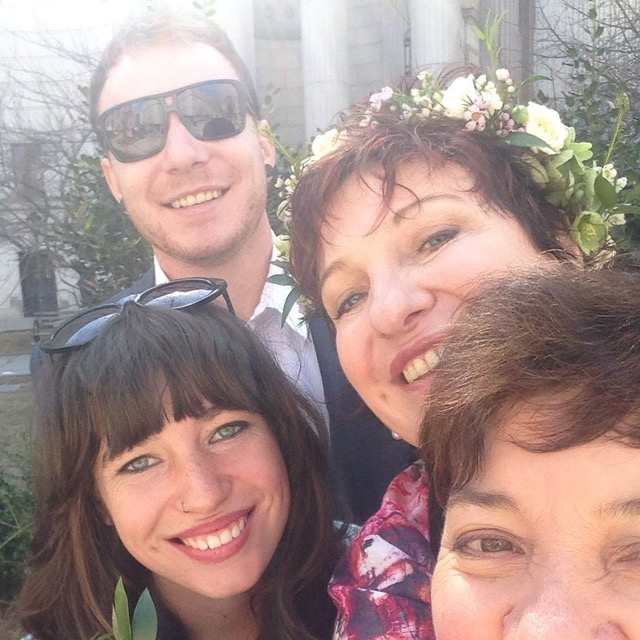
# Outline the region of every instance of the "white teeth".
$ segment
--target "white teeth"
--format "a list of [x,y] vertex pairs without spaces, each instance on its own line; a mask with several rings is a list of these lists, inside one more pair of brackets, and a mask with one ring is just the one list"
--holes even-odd
[[209,190],[211,191],[200,192],[196,194],[191,194],[185,197],[180,198],[170,203],[174,209],[191,206],[219,198],[222,194],[222,190]]
[[422,355],[416,358],[409,363],[402,372],[405,379],[408,383],[410,383],[431,372],[437,365],[440,359],[440,354],[437,349],[431,349]]
[[246,525],[247,517],[244,516],[229,528],[223,530],[217,535],[211,534],[205,537],[189,538],[185,538],[181,539],[184,544],[192,548],[204,551],[208,549],[216,549],[231,542],[234,539],[240,536]]
[[207,549],[208,547],[207,541],[206,541],[202,539],[197,539],[196,542],[198,548],[203,551]]
[[214,549],[219,548],[223,544],[218,536],[214,535],[211,535],[207,537],[207,544],[209,548]]

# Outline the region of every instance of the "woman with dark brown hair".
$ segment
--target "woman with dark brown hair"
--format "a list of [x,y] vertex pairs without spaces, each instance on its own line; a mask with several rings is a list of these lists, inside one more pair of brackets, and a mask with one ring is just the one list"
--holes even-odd
[[314,409],[292,386],[251,331],[226,310],[206,302],[226,294],[225,282],[190,278],[159,285],[135,298],[86,311],[59,328],[44,349],[51,353],[51,366],[43,377],[42,406],[34,440],[37,513],[30,569],[17,605],[23,627],[39,640],[87,639],[108,630],[115,585],[120,575],[133,601],[148,587],[159,610],[159,639],[313,639],[330,637],[335,613],[325,591],[341,542],[332,524],[334,509],[328,478],[324,424]]
[[443,356],[422,427],[423,454],[439,504],[444,506],[444,530],[432,532],[432,542],[438,554],[430,600],[438,640],[576,639],[640,640],[640,276],[611,270],[589,271],[557,270],[494,285],[471,304],[455,328]]
[[[338,128],[318,137],[297,181],[286,216],[291,237],[291,268],[302,292],[332,321],[340,361],[345,373],[365,403],[397,437],[417,446],[421,417],[446,335],[466,305],[491,279],[509,277],[534,264],[543,268],[589,262],[613,246],[608,227],[615,222],[616,191],[624,186],[612,166],[598,167],[591,160],[590,143],[576,143],[574,130],[564,125],[556,111],[535,103],[518,105],[515,86],[507,71],[500,68],[491,79],[483,75],[458,76],[445,90],[428,73],[420,76],[411,90],[386,87],[350,111]],[[336,572],[330,591],[339,608],[337,638],[434,638],[429,607],[416,611],[407,604],[417,597],[428,601],[434,559],[429,550],[429,477],[419,462],[394,479],[379,511],[363,527]]]

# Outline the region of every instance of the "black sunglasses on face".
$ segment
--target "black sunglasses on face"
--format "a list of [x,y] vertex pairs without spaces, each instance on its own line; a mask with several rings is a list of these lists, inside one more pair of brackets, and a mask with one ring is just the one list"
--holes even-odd
[[201,278],[186,278],[171,281],[155,286],[139,294],[128,296],[117,302],[104,304],[83,311],[65,322],[55,329],[50,338],[42,341],[41,346],[42,350],[47,353],[63,352],[78,348],[88,343],[100,334],[104,327],[120,313],[125,305],[130,303],[142,306],[155,306],[180,310],[193,309],[222,296],[229,311],[235,314],[227,289],[226,280]]
[[247,108],[247,88],[240,82],[229,78],[202,82],[164,93],[140,98],[116,105],[98,116],[98,130],[103,144],[119,162],[127,163],[139,161],[159,153],[166,144],[170,113],[175,112],[189,132],[198,140],[209,141],[227,138],[239,134],[245,127]]

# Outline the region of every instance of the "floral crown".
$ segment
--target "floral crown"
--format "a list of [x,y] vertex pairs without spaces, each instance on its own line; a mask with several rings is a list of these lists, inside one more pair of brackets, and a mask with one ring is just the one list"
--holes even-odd
[[[485,74],[456,77],[446,89],[442,89],[433,75],[426,72],[419,73],[413,88],[408,92],[385,87],[370,96],[368,103],[355,109],[355,120],[313,138],[310,155],[293,155],[276,140],[277,147],[291,167],[290,175],[286,179],[278,178],[276,185],[282,199],[276,214],[287,229],[291,214],[290,198],[303,173],[321,158],[337,150],[350,136],[350,126],[377,128],[392,119],[417,123],[425,119],[444,117],[460,121],[460,128],[469,131],[487,131],[503,138],[506,143],[528,150],[523,155],[535,182],[544,188],[548,201],[557,207],[578,212],[571,226],[571,237],[586,256],[592,256],[603,250],[615,252],[615,242],[611,236],[611,225],[625,225],[625,215],[617,211],[619,202],[618,194],[627,184],[626,177],[618,177],[614,165],[607,160],[601,166],[594,160],[590,142],[576,142],[574,129],[563,124],[557,111],[535,102],[520,104],[518,100],[519,88],[543,76],[536,76],[516,87],[507,69],[498,69],[490,80]],[[275,239],[281,258],[277,263],[286,272],[272,281],[293,286],[288,311],[300,294],[289,271],[289,237],[286,233]],[[307,311],[310,303],[301,299]],[[607,155],[611,155],[614,140]]]

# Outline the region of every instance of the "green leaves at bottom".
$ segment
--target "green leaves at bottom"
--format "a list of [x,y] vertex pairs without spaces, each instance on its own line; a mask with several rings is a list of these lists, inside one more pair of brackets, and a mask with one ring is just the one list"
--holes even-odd
[[156,609],[148,589],[145,589],[139,599],[134,612],[132,632],[133,640],[156,640],[158,624],[157,613]]
[[124,586],[122,578],[119,578],[115,591],[112,618],[112,623],[115,640],[132,640],[132,633],[129,612],[129,605],[127,595]]

